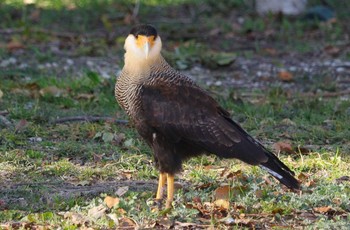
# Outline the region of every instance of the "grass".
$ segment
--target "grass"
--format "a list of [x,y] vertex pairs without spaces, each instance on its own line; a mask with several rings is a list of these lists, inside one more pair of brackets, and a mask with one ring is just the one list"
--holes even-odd
[[[84,102],[74,96],[78,93],[98,93],[108,92],[113,86],[113,80],[104,80],[98,84],[92,82],[88,74],[78,81],[85,84],[76,84],[76,79],[65,79],[64,83],[59,83],[49,78],[33,77],[32,82],[28,83],[20,79],[12,86],[13,79],[6,76],[1,89],[6,93],[2,100],[0,111],[9,110],[7,117],[16,126],[21,118],[29,123],[23,127],[5,127],[1,128],[0,149],[1,180],[3,188],[0,192],[3,205],[0,220],[6,226],[10,223],[15,222],[56,227],[61,226],[73,229],[81,225],[92,226],[96,228],[111,228],[117,225],[107,214],[115,214],[119,219],[123,216],[132,219],[141,227],[147,227],[154,223],[165,224],[163,215],[150,212],[154,188],[140,191],[129,185],[129,191],[120,197],[120,203],[97,219],[89,219],[88,224],[83,221],[75,223],[71,215],[91,216],[91,209],[104,203],[103,199],[107,194],[103,193],[84,196],[59,192],[66,186],[94,186],[108,182],[118,183],[119,180],[136,180],[155,181],[158,174],[153,167],[151,153],[132,128],[107,122],[95,123],[88,122],[60,124],[55,125],[48,123],[58,116],[89,114],[95,111],[108,116],[114,116],[115,112],[121,110],[114,101],[113,95],[105,96],[105,102],[96,101]],[[176,194],[174,210],[167,215],[167,220],[176,220],[180,222],[197,222],[198,226],[203,225],[212,225],[223,229],[226,225],[220,220],[229,215],[248,222],[242,226],[260,226],[260,222],[253,214],[261,214],[264,220],[284,225],[285,221],[292,225],[322,227],[345,227],[349,217],[347,213],[350,209],[348,201],[349,189],[348,182],[337,182],[338,179],[349,174],[349,144],[347,140],[349,132],[345,125],[349,119],[349,115],[345,111],[350,105],[349,101],[309,99],[290,99],[278,93],[275,88],[265,95],[265,101],[259,105],[247,102],[236,104],[232,101],[218,98],[227,109],[234,111],[233,115],[248,131],[261,140],[269,140],[275,142],[288,139],[296,146],[314,145],[310,153],[297,153],[293,155],[280,155],[281,159],[294,169],[304,183],[303,192],[299,194],[283,190],[280,185],[259,168],[248,166],[234,160],[221,160],[209,155],[192,159],[184,164],[184,172],[177,177],[183,186]],[[24,97],[17,93],[11,93],[11,87],[34,83],[40,85],[38,89],[52,85],[63,88],[72,87],[68,94],[60,97]],[[213,206],[215,189],[227,183],[232,187],[231,205],[229,210],[219,210]],[[318,213],[313,209],[318,207],[331,207],[327,213]],[[333,126],[329,127],[322,122],[326,120],[333,120]],[[198,208],[198,198],[207,206],[203,208]],[[285,118],[292,120],[294,124],[283,123]],[[228,176],[224,175],[235,174],[241,169],[242,175]],[[112,138],[103,139],[103,135],[112,135]],[[33,109],[26,109],[27,104],[32,104]],[[338,103],[338,109],[334,110],[334,103]],[[302,215],[312,215],[313,217],[303,218]],[[201,221],[195,221],[198,216],[202,216]],[[38,142],[32,137],[41,138]],[[62,211],[68,214],[62,216]],[[15,186],[15,190],[8,185]],[[64,111],[60,111],[63,105]]]
[[[265,89],[241,88],[232,92],[222,86],[209,87],[210,90],[227,92],[227,95],[217,94],[216,98],[246,130],[271,149],[276,142],[290,143],[292,151],[279,153],[281,160],[294,170],[303,184],[302,192],[296,193],[287,190],[258,167],[249,166],[235,160],[222,160],[210,155],[191,159],[183,165],[183,172],[177,176],[178,188],[175,195],[174,208],[171,212],[154,211],[154,196],[158,174],[153,165],[152,153],[131,126],[116,123],[113,119],[97,122],[77,122],[55,123],[58,118],[70,116],[97,115],[124,120],[126,116],[117,105],[113,93],[115,80],[89,67],[82,67],[80,71],[61,71],[61,54],[55,53],[56,41],[60,44],[59,49],[68,53],[63,59],[112,56],[122,57],[122,45],[126,28],[125,16],[135,8],[132,1],[77,1],[68,6],[65,1],[42,1],[35,5],[26,5],[13,1],[7,1],[0,6],[0,23],[3,28],[20,29],[19,32],[9,33],[0,38],[0,60],[15,58],[17,63],[0,68],[0,110],[2,118],[0,122],[0,229],[52,228],[75,229],[86,227],[97,229],[111,229],[122,226],[146,228],[203,228],[228,229],[251,228],[348,229],[350,220],[350,197],[349,174],[350,132],[348,128],[350,101],[341,97],[305,96],[305,92],[337,92],[338,87],[327,74],[314,76],[294,76],[295,83],[304,87],[291,96],[277,81]],[[334,24],[307,23],[301,20],[269,16],[262,19],[251,14],[245,15],[243,24],[233,30],[225,18],[230,12],[226,6],[208,0],[202,9],[202,2],[178,0],[176,4],[141,1],[139,18],[152,18],[167,39],[165,56],[177,69],[188,69],[195,65],[217,70],[236,71],[229,65],[237,55],[248,59],[264,54],[264,44],[270,46],[282,53],[294,52],[306,56],[326,44],[336,45],[345,39],[347,14],[342,13],[347,7],[339,6],[339,20]],[[234,44],[230,32],[253,48],[232,53]],[[188,25],[177,21],[191,7],[203,10],[195,14]],[[234,0],[229,2],[234,14],[239,10],[249,13],[244,1]],[[24,52],[7,50],[6,45],[13,39],[25,45]],[[224,36],[204,37],[202,32],[214,29],[218,26]],[[218,189],[224,190],[228,198],[220,205],[217,197]],[[109,196],[120,198],[117,204],[109,208],[105,200]],[[39,19],[34,18],[37,6],[42,7]],[[345,49],[337,58],[349,58]],[[25,61],[30,64],[20,69],[18,64]],[[41,68],[54,63],[60,67]],[[272,31],[272,37],[263,35],[267,31]],[[122,66],[122,59],[116,59],[117,65]],[[281,65],[277,56],[276,65]],[[49,33],[50,28],[57,34]]]

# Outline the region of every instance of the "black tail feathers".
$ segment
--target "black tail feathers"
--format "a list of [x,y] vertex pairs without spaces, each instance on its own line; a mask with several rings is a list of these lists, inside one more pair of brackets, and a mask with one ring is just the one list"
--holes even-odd
[[300,185],[299,181],[295,179],[294,175],[295,175],[293,171],[292,171],[282,162],[272,153],[266,151],[269,158],[267,162],[260,164],[260,168],[261,167],[266,170],[273,176],[283,184],[287,186],[288,188],[293,189],[300,189]]

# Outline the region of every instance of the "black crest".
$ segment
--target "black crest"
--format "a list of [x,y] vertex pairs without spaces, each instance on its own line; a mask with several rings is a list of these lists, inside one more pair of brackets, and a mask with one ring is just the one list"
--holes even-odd
[[141,24],[136,26],[131,29],[130,34],[133,34],[136,38],[139,35],[150,36],[154,36],[156,39],[157,35],[157,31],[153,26],[145,24]]

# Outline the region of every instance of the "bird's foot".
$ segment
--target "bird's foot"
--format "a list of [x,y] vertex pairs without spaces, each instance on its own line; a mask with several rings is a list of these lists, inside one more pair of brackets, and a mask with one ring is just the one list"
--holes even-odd
[[172,209],[173,208],[172,203],[173,200],[166,200],[166,204],[165,209]]

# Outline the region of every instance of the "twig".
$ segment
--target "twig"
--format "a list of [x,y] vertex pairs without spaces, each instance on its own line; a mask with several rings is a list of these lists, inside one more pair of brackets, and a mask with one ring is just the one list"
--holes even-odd
[[[81,33],[62,32],[58,32],[51,30],[40,28],[31,28],[30,31],[36,33],[41,33],[56,37],[67,38],[72,38],[81,37],[82,35]],[[7,28],[9,29],[4,29],[0,30],[0,34],[10,34],[21,33],[25,31],[23,28]],[[102,37],[105,35],[101,33],[86,33],[82,36],[86,37]]]
[[57,119],[51,123],[55,124],[69,122],[83,121],[90,122],[108,121],[112,121],[115,123],[124,125],[128,124],[128,121],[126,120],[118,120],[112,117],[91,116],[90,116],[75,116],[71,117],[66,117]]
[[134,21],[138,15],[140,4],[140,0],[136,0],[135,2],[135,6],[133,10],[132,17]]
[[341,96],[350,95],[350,90],[343,90],[345,91],[335,92],[318,93],[317,94],[311,93],[305,93],[298,96],[300,97],[327,97],[325,98],[330,97],[336,97]]

